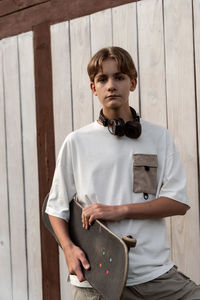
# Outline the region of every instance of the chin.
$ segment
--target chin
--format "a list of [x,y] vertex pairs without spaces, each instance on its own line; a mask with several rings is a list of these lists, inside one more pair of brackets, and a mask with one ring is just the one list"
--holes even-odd
[[106,107],[110,109],[119,109],[124,105],[118,100],[111,100],[113,101],[109,101],[109,103],[107,103]]

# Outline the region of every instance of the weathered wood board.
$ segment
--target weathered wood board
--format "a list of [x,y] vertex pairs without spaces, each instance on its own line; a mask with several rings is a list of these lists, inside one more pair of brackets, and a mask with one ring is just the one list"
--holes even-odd
[[[172,257],[175,262],[182,270],[196,281],[200,282],[200,274],[198,266],[200,265],[199,244],[199,209],[198,196],[197,143],[196,113],[195,98],[195,92],[194,88],[195,84],[193,48],[192,5],[190,1],[186,1],[177,0],[176,2],[164,1],[165,40],[166,58],[166,75],[167,97],[168,126],[173,135],[186,171],[188,178],[188,196],[192,207],[185,217],[172,217]],[[191,254],[192,249],[195,249],[195,253]]]
[[[1,294],[5,300],[36,299],[42,299],[41,268],[40,233],[39,214],[38,181],[37,150],[35,110],[35,92],[34,79],[33,56],[33,37],[31,32],[15,37],[9,38],[2,40],[0,45],[1,49],[1,105],[0,109],[1,117],[1,127],[2,131],[1,140],[2,171],[1,175],[3,207],[1,219],[3,223],[2,234],[2,245],[1,250],[3,255],[1,258],[3,265],[0,269],[2,289],[1,287]],[[6,260],[2,260],[3,256]]]
[[[97,98],[92,96],[87,70],[87,64],[90,58],[99,48],[112,45],[121,46],[128,50],[133,57],[138,70],[138,85],[136,91],[130,95],[130,101],[143,118],[169,128],[173,135],[188,177],[188,195],[191,205],[190,211],[183,217],[174,217],[168,220],[168,228],[172,249],[172,258],[179,268],[197,282],[200,283],[200,247],[199,224],[199,164],[200,98],[200,4],[199,0],[192,1],[186,0],[167,1],[157,0],[143,0],[136,3],[131,3],[83,17],[51,26],[51,42],[53,77],[53,103],[56,156],[65,137],[68,133],[97,119],[101,107]],[[0,41],[0,133],[0,158],[1,162],[0,175],[0,196],[1,200],[0,219],[0,288],[5,300],[37,299],[42,300],[42,283],[40,237],[38,175],[37,146],[34,72],[33,33],[28,33],[5,39]],[[66,283],[67,277],[67,270],[63,254],[60,252],[61,300],[71,300],[70,285]]]

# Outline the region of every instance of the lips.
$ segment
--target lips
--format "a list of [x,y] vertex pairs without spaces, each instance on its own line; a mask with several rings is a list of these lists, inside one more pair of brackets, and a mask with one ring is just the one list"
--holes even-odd
[[120,95],[116,95],[115,94],[111,95],[105,97],[107,98],[109,99],[110,98],[115,98],[120,97]]

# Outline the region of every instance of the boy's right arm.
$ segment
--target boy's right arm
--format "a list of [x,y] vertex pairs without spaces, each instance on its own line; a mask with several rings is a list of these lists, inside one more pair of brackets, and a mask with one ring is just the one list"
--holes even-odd
[[76,275],[78,278],[80,282],[85,280],[83,276],[81,268],[81,263],[85,269],[89,269],[90,267],[89,263],[86,258],[84,252],[71,241],[68,228],[68,223],[63,219],[53,216],[49,215],[49,218],[53,229],[60,243],[64,253],[69,272],[72,275]]

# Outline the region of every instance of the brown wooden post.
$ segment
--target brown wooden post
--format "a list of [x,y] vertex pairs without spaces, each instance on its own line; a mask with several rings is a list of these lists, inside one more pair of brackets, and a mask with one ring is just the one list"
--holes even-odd
[[38,166],[39,172],[39,185],[40,207],[41,235],[41,245],[42,267],[43,300],[60,300],[59,263],[58,246],[54,239],[51,236],[44,226],[41,219],[41,210],[44,199],[50,188],[55,167],[55,156],[54,133],[53,110],[52,87],[52,72],[51,59],[50,36],[50,27],[48,23],[44,23],[38,25],[33,28],[34,32],[34,53],[35,75],[36,107],[37,131]]

